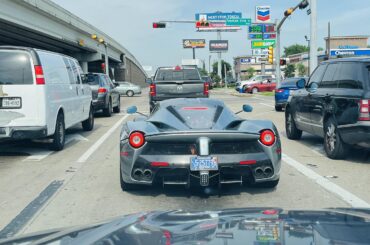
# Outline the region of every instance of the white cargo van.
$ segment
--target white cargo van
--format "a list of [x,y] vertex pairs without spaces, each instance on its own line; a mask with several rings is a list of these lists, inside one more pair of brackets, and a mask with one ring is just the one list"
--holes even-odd
[[93,129],[94,121],[92,102],[92,93],[89,86],[82,84],[81,74],[82,70],[77,60],[73,58],[60,54],[36,49],[19,47],[5,46],[0,46],[0,140],[5,139],[36,139],[49,137],[52,139],[51,148],[54,150],[63,150],[65,141],[65,130],[81,122],[84,130],[89,131]]

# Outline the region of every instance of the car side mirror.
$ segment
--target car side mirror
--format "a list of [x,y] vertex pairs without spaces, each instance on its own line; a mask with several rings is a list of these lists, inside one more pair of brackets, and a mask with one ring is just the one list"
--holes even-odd
[[128,107],[126,111],[128,115],[129,114],[133,114],[137,113],[137,107],[135,106],[131,106],[129,107]]
[[253,111],[253,107],[247,104],[244,104],[242,108],[244,112],[252,112]]
[[305,79],[301,79],[297,81],[296,86],[300,89],[305,88],[306,83]]
[[153,82],[152,78],[147,78],[146,81],[147,84],[151,84]]

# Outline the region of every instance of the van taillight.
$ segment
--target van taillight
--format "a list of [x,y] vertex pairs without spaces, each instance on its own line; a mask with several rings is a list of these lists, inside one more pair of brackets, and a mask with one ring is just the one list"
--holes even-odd
[[151,84],[150,87],[150,96],[156,96],[156,85],[155,84]]
[[370,121],[370,100],[361,100],[359,104],[360,108],[359,121]]
[[204,82],[204,93],[203,91],[204,95],[208,96],[209,94],[209,83],[208,82]]
[[43,85],[45,84],[45,80],[42,66],[38,65],[36,66],[34,66],[36,80],[36,84],[39,85]]

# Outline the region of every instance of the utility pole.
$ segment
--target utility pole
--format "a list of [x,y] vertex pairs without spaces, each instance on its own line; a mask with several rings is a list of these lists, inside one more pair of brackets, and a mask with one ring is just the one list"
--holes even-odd
[[197,59],[196,58],[195,51],[195,47],[192,48],[193,56],[193,60]]
[[281,83],[281,74],[280,61],[281,57],[280,52],[280,29],[278,25],[279,20],[276,20],[277,31],[276,42],[276,51],[275,55],[276,59],[275,73],[276,79],[276,87],[279,88]]
[[210,75],[211,71],[211,61],[212,55],[209,55],[209,67],[208,72]]
[[226,70],[227,67],[225,62],[224,65],[224,77],[225,85],[226,89],[228,86],[226,78],[227,78],[227,68]]
[[[308,77],[310,74],[310,55],[308,52]],[[305,38],[308,44],[308,47],[310,51],[310,39],[308,39],[308,38],[305,34]]]
[[104,43],[105,49],[105,64],[106,76],[107,74],[109,78],[109,68],[110,70],[109,65],[108,50],[108,45],[105,41]]
[[311,30],[310,41],[310,75],[314,71],[317,66],[318,61],[317,56],[317,0],[310,0],[310,10],[311,8],[310,21]]
[[[221,80],[222,78],[222,73],[221,71],[222,67],[221,56],[221,52],[218,52],[218,75],[220,78]],[[220,40],[221,40],[221,31],[217,31],[217,39]]]
[[327,55],[328,59],[330,59],[331,53],[331,29],[330,22],[328,22],[328,33],[327,48]]

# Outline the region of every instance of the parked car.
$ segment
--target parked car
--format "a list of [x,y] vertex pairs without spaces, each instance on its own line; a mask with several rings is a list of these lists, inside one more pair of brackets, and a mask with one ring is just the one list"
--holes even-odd
[[108,117],[110,117],[114,111],[114,113],[120,113],[120,95],[116,87],[117,85],[113,83],[109,77],[105,74],[99,73],[89,73],[85,75],[86,83],[90,86],[92,90],[93,100],[93,106],[95,111],[103,110],[103,114]]
[[[140,116],[133,121],[126,122],[122,128],[120,147],[121,156],[120,160],[121,188],[125,191],[132,189],[140,185],[151,185],[158,182],[164,185],[201,186],[224,185],[234,183],[242,184],[247,182],[269,188],[275,187],[279,181],[281,162],[281,146],[279,134],[274,124],[267,120],[248,120],[240,118],[219,100],[203,98],[178,98],[159,102],[149,117]],[[241,112],[252,112],[252,106],[244,105]],[[137,113],[137,108],[134,106],[127,109],[127,114]]]
[[168,99],[179,98],[209,98],[209,82],[203,82],[201,78],[197,67],[185,67],[177,66],[175,67],[161,67],[157,69],[154,80],[148,78],[146,82],[150,84],[150,96],[149,101],[150,107],[150,111],[152,111],[157,103],[164,100]]
[[214,89],[212,88],[216,86],[211,77],[209,76],[202,76],[202,80],[207,83],[209,84],[209,89]]
[[123,82],[119,81],[116,82],[117,85],[116,89],[119,93],[121,96],[126,95],[129,97],[131,97],[135,95],[139,95],[142,93],[141,88],[140,86],[129,82],[122,81]]
[[328,157],[334,159],[340,159],[345,157],[351,145],[356,145],[369,146],[370,142],[370,77],[369,73],[370,69],[370,58],[347,58],[326,61],[320,64],[313,73],[305,86],[302,81],[297,84],[299,88],[304,88],[294,93],[286,107],[286,131],[289,139],[300,139],[303,131],[319,136],[324,137],[324,148]]
[[51,137],[51,150],[63,150],[65,142],[65,130],[81,122],[84,130],[91,131],[94,126],[94,119],[92,101],[92,93],[90,87],[83,84],[81,78],[82,70],[77,60],[73,58],[60,54],[42,50],[30,48],[6,46],[0,47],[0,139],[37,139]]
[[267,81],[269,79],[271,80],[276,77],[273,75],[257,75],[255,76],[254,76],[248,80],[244,80],[236,83],[236,85],[235,89],[238,91],[240,91],[241,88],[243,90],[241,91],[246,91],[248,83],[249,84],[253,84],[260,83],[264,81]]
[[304,79],[306,83],[308,79],[307,77],[295,77],[293,78],[288,78],[282,81],[280,86],[275,90],[275,110],[278,111],[282,111],[285,107],[288,101],[289,96],[293,93],[290,91],[294,91],[298,89],[297,84],[298,80]]
[[272,78],[268,78],[267,80],[264,80],[260,82],[248,83],[243,86],[244,93],[250,93],[255,94],[259,92],[274,91],[276,87],[276,80],[272,80]]

